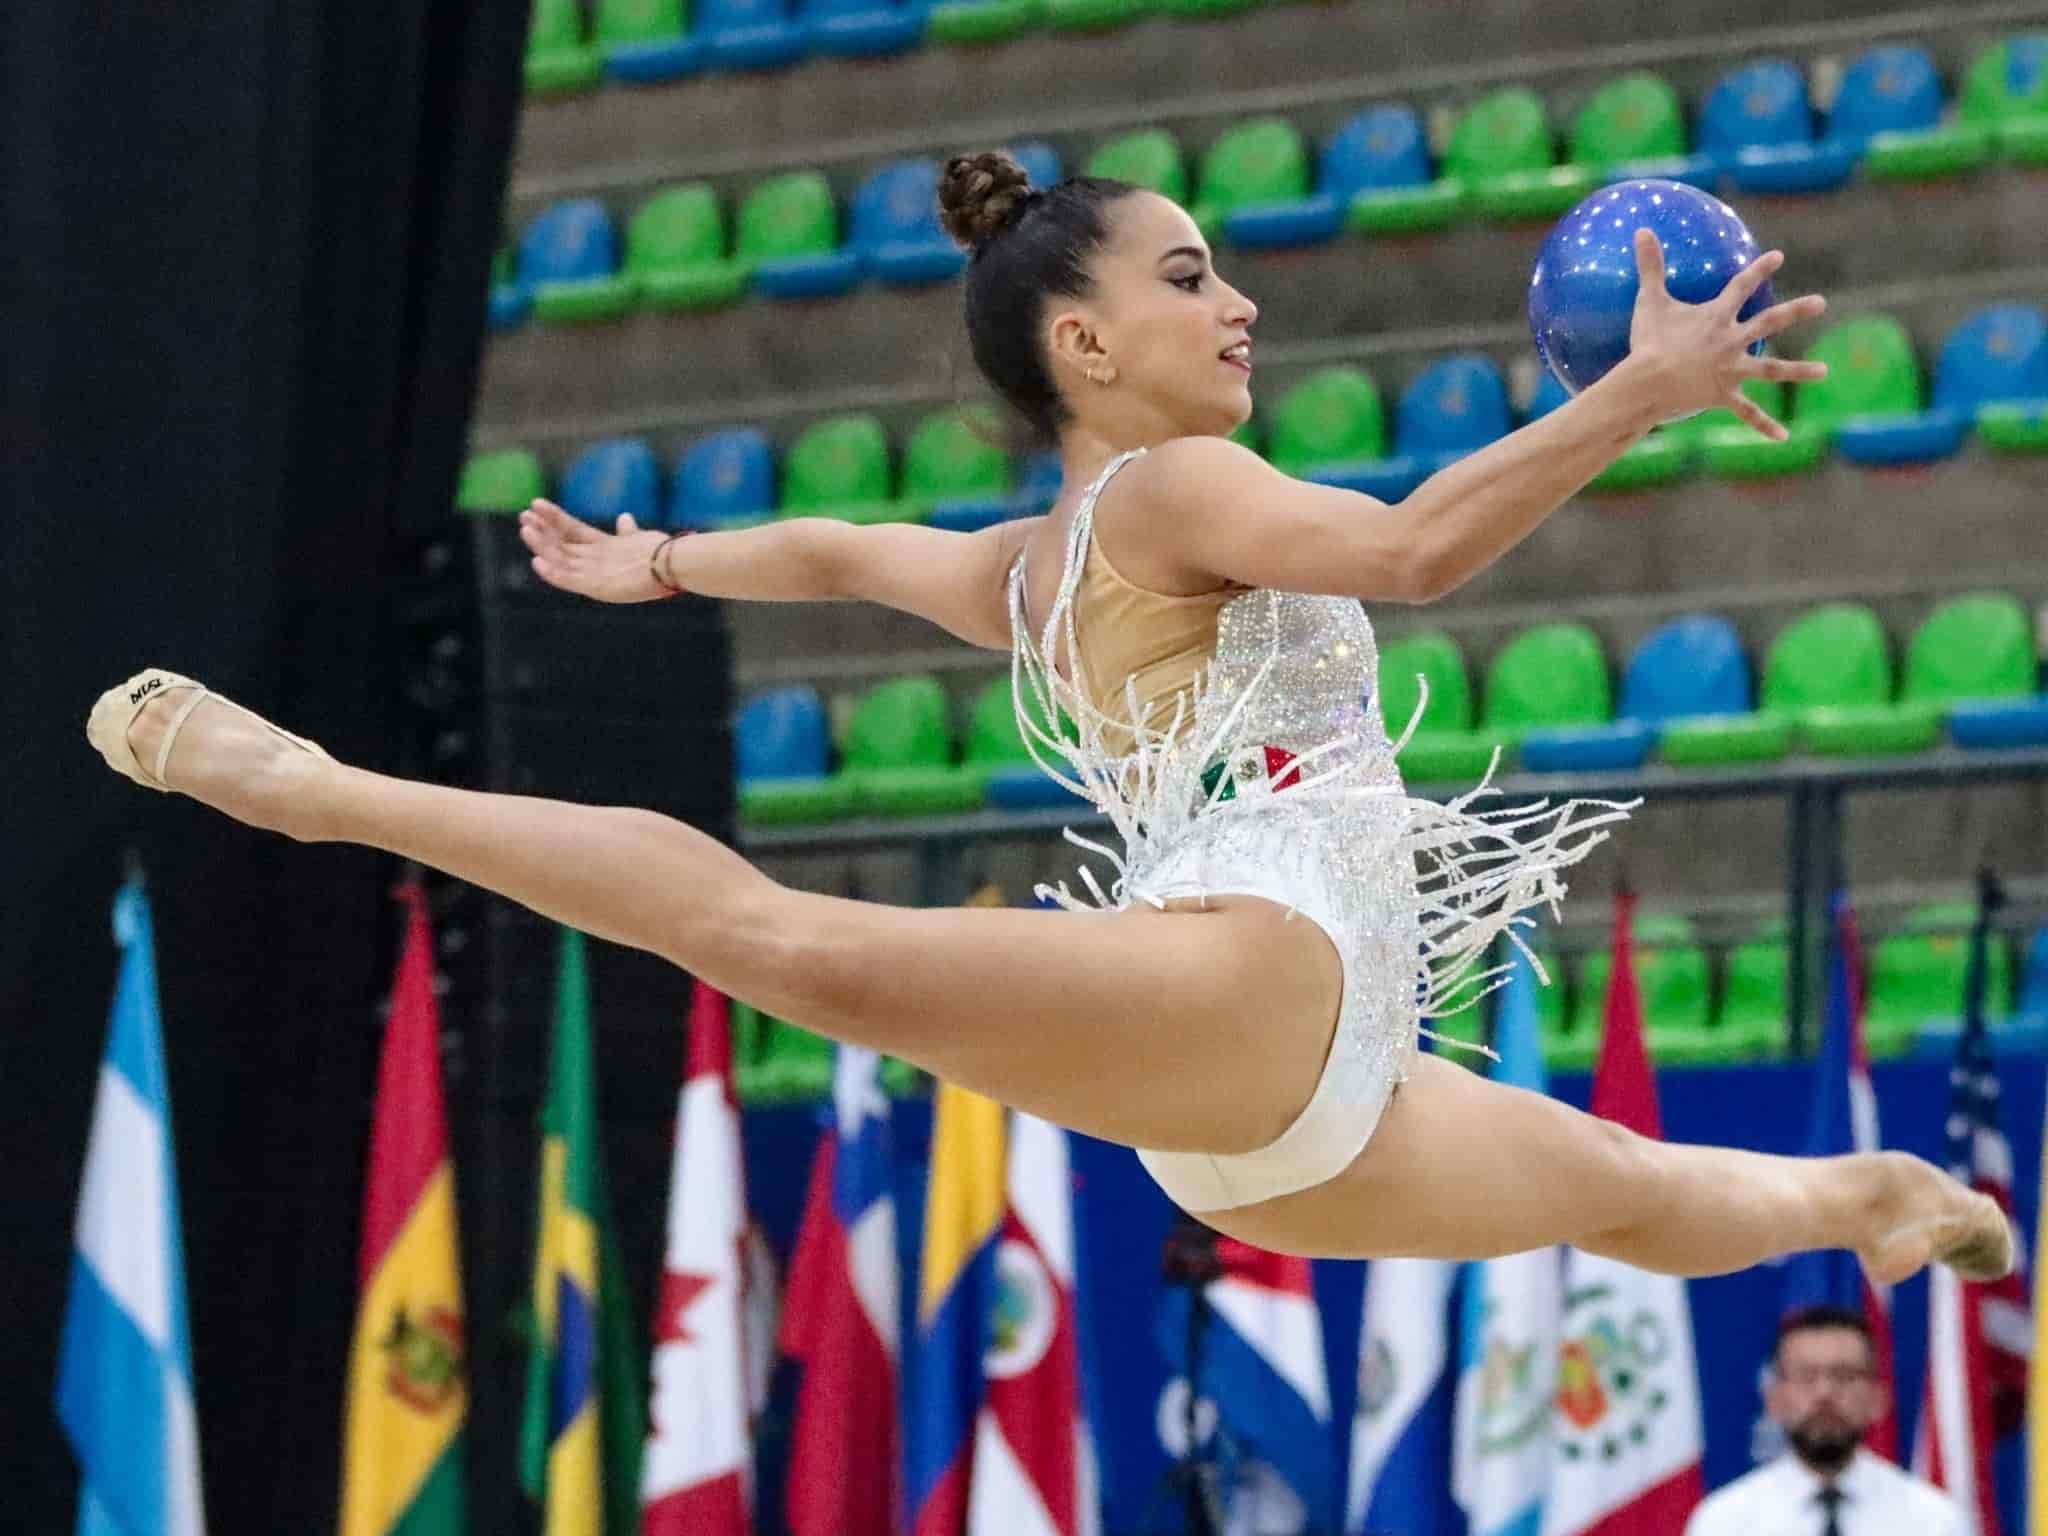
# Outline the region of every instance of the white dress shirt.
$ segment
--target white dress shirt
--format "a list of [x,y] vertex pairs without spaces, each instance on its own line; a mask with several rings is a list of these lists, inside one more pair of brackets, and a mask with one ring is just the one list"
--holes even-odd
[[[1822,1479],[1789,1453],[1722,1487],[1697,1507],[1685,1528],[1685,1536],[1822,1536],[1826,1517],[1821,1497]],[[1866,1450],[1859,1450],[1836,1482],[1843,1495],[1836,1515],[1841,1536],[1963,1536],[1966,1528],[1959,1507],[1941,1490]]]

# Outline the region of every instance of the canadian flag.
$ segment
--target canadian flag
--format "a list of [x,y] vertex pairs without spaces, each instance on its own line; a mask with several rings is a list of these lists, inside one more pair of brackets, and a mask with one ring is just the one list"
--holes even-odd
[[672,1166],[666,1257],[655,1323],[650,1434],[642,1469],[642,1536],[748,1536],[752,1505],[747,1283],[748,1232],[739,1121],[733,1090],[728,999],[700,981],[693,996]]
[[970,1536],[1093,1536],[1100,1529],[1095,1458],[1080,1395],[1075,1294],[1074,1239],[1067,1137],[1060,1129],[1021,1112],[1012,1116],[1007,1153],[1007,1208],[995,1255],[996,1299],[984,1361],[985,1397],[976,1424],[967,1524]]

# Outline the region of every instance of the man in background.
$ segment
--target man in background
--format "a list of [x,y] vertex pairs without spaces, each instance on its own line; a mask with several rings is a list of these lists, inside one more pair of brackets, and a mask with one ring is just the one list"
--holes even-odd
[[1862,1446],[1863,1436],[1888,1408],[1886,1387],[1877,1379],[1871,1336],[1861,1312],[1834,1306],[1816,1306],[1789,1313],[1779,1327],[1765,1407],[1784,1432],[1788,1447],[1784,1455],[1722,1488],[1698,1506],[1686,1526],[1686,1536],[1963,1536],[1966,1528],[1960,1509],[1943,1492]]

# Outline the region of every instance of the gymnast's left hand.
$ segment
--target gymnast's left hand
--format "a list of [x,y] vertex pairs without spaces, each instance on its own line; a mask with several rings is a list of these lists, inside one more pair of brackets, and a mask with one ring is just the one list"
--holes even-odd
[[666,536],[660,532],[640,529],[630,515],[621,515],[613,534],[577,519],[549,500],[535,500],[519,517],[519,534],[530,552],[532,569],[549,586],[605,603],[630,603],[656,600],[669,594],[654,580],[649,561]]

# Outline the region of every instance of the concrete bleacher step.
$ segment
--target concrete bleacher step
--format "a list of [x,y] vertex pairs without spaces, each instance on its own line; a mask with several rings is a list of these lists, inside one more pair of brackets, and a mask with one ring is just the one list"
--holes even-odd
[[843,165],[856,159],[951,151],[1024,130],[1058,133],[1062,122],[1102,126],[1278,109],[1296,103],[1452,93],[1506,78],[1569,84],[1579,75],[1728,58],[1749,52],[1807,52],[1907,34],[1934,39],[1963,31],[2018,25],[2043,13],[2037,5],[1903,6],[1844,0],[1726,0],[1707,29],[1692,14],[1617,0],[1547,7],[1536,29],[1524,0],[1468,0],[1456,5],[1377,5],[1365,0],[1325,0],[1306,4],[1271,4],[1237,16],[1188,22],[1160,19],[1102,35],[1039,33],[991,48],[929,48],[860,63],[829,59],[756,75],[711,75],[657,87],[611,87],[568,98],[527,100],[514,162],[514,202],[690,175],[733,176],[791,164]]

